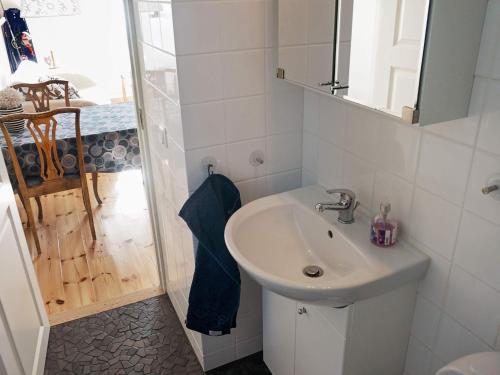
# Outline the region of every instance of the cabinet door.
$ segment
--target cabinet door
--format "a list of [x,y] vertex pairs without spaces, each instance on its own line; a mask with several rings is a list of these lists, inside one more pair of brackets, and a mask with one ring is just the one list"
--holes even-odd
[[263,289],[263,344],[264,360],[273,375],[294,375],[295,332],[296,308],[296,302]]
[[298,304],[296,326],[295,375],[342,375],[345,343],[345,338],[334,326],[330,318],[323,310],[329,308],[309,305]]

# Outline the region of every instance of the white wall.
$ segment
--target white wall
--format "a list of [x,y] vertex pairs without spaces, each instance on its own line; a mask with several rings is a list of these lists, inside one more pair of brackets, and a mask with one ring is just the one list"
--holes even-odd
[[[215,162],[217,172],[229,176],[239,188],[244,203],[262,196],[298,187],[301,183],[302,126],[303,118],[303,90],[275,79],[277,32],[277,0],[221,0],[136,2],[142,9],[142,42],[146,63],[145,81],[146,111],[154,168],[158,173],[158,181],[155,185],[162,224],[169,293],[181,321],[185,319],[189,290],[194,269],[194,244],[190,231],[177,214],[190,193],[194,191],[206,177],[208,161]],[[230,336],[210,337],[188,331],[188,337],[206,370],[262,350],[262,334],[260,287],[247,276],[242,273],[242,292],[237,327]],[[253,151],[262,151],[264,164],[256,168],[248,160]]]
[[473,97],[468,118],[446,123],[436,124],[420,129],[397,123],[387,117],[306,90],[304,116],[303,155],[303,184],[319,183],[327,187],[342,186],[352,188],[357,192],[363,208],[371,214],[375,213],[381,200],[388,197],[392,204],[394,213],[403,224],[402,236],[433,258],[427,277],[420,284],[405,375],[430,375],[446,363],[468,353],[489,350],[500,350],[497,334],[500,324],[500,202],[483,195],[481,191],[489,176],[500,173],[500,22],[500,0],[490,0],[477,69]]
[[38,63],[45,67],[44,57],[50,56],[50,51],[54,50],[56,63],[64,72],[79,73],[88,76],[99,85],[100,89],[104,91],[104,97],[121,97],[121,86],[120,75],[125,74],[130,79],[130,61],[128,48],[124,13],[122,0],[85,0],[80,2],[82,11],[80,15],[61,17],[28,18],[27,22],[30,30],[37,55]]

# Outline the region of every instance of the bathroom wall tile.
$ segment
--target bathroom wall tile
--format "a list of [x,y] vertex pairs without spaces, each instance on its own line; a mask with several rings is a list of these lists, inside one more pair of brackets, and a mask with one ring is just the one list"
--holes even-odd
[[225,21],[220,23],[221,31],[221,46],[223,50],[234,50],[264,48],[265,44],[265,4],[264,0],[247,1],[240,1],[231,1],[221,2],[221,11],[219,17]]
[[304,89],[294,86],[286,82],[285,85],[276,85],[267,96],[267,135],[295,132],[296,133],[302,132],[302,128],[304,113]]
[[[262,287],[254,279],[250,277],[246,271],[240,269],[241,286],[241,292],[239,313],[246,315],[260,313],[262,308]],[[260,330],[256,332],[261,332]]]
[[257,50],[255,51],[245,51],[229,53],[225,53],[221,55],[221,67],[223,76],[224,88],[224,94],[225,98],[230,98],[263,94],[265,91],[265,50]]
[[319,131],[319,109],[320,95],[310,90],[304,90],[304,117],[303,124],[304,130],[312,134],[317,135]]
[[278,51],[280,65],[285,68],[285,73],[288,80],[298,82],[306,82],[307,76],[307,47],[303,46],[297,47],[280,47]]
[[263,137],[266,133],[266,119],[265,96],[254,96],[252,97],[248,97],[226,101],[224,105],[225,109],[226,136],[228,142],[233,142],[251,138]]
[[266,83],[265,89],[266,93],[271,92],[274,88],[282,86],[294,86],[289,83],[285,80],[277,79],[278,55],[278,51],[276,48],[270,49],[272,48],[265,48],[265,68],[266,72],[265,79]]
[[302,186],[306,186],[318,184],[319,183],[317,177],[315,173],[311,173],[305,169],[302,169]]
[[280,45],[303,45],[307,43],[307,1],[299,0],[290,0],[285,2],[280,3],[279,20],[278,19],[279,31],[279,41]]
[[421,132],[413,127],[399,123],[395,121],[385,118],[381,118],[379,136],[376,143],[375,159],[381,168],[394,173],[410,181],[413,181],[417,163],[419,148],[420,136]]
[[410,242],[417,248],[428,256],[431,261],[424,279],[419,282],[418,292],[430,301],[439,306],[443,306],[445,295],[451,264],[449,260],[427,248],[410,237]]
[[500,101],[500,82],[490,80],[486,90],[484,107],[479,131],[478,142],[478,147],[484,150],[500,155],[500,126],[498,126],[500,119],[500,108],[498,104]]
[[301,187],[301,170],[299,169],[271,175],[267,175],[267,180],[268,190],[269,194],[275,194],[295,189]]
[[[263,197],[269,194],[266,177],[257,178],[238,182],[235,183],[240,193],[241,200],[243,205],[248,203],[252,201]],[[244,300],[242,297],[242,304]],[[250,300],[254,302],[254,299]]]
[[423,134],[420,161],[417,176],[417,183],[421,186],[450,201],[460,205],[463,201],[473,153],[471,148],[428,134]]
[[143,44],[142,48],[144,56],[144,81],[150,83],[158,90],[160,90],[161,94],[165,95],[172,99],[175,103],[179,101],[178,94],[177,64],[175,56],[145,44]]
[[491,196],[482,194],[481,190],[487,183],[490,177],[495,176],[500,176],[500,158],[483,152],[477,151],[474,157],[470,179],[466,195],[465,207],[469,210],[477,215],[500,225],[500,201],[492,199]]
[[306,82],[312,87],[319,87],[319,84],[330,82],[332,73],[332,62],[333,48],[332,44],[322,44],[320,45],[311,45],[307,47],[307,69]]
[[[220,350],[205,354],[203,359],[204,361],[204,368],[209,369],[213,369],[223,365],[234,361],[238,359],[236,352],[236,342],[233,346],[229,346],[224,348]],[[203,349],[205,350],[206,345],[204,340],[203,343]],[[211,346],[215,348],[219,345],[215,343]],[[209,337],[214,337],[212,336],[206,336]]]
[[235,333],[237,342],[242,342],[253,338],[262,333],[262,316],[260,312],[257,314],[238,314],[237,319],[237,326],[233,333]]
[[224,97],[224,89],[223,78],[227,73],[222,64],[222,59],[220,54],[205,54],[203,55],[197,55],[181,56],[177,57],[179,82],[179,88],[181,99],[181,104],[190,104],[221,99]]
[[215,163],[215,172],[225,174],[230,170],[230,166],[227,164],[226,155],[226,148],[224,144],[220,146],[217,146],[192,150],[186,152],[188,185],[191,192],[195,190],[206,178],[208,173],[207,167],[209,163]]
[[316,172],[318,164],[318,156],[319,152],[318,148],[319,142],[319,137],[311,135],[305,131],[303,136],[302,164],[303,168],[307,169],[311,172]]
[[379,139],[380,120],[380,116],[374,116],[373,113],[353,106],[348,106],[348,119],[347,136],[344,147],[353,153],[367,160],[374,160],[376,153],[378,150],[377,143]]
[[252,354],[262,351],[263,345],[263,339],[262,335],[260,335],[244,341],[237,341],[236,346],[237,358],[240,359],[247,357]]
[[500,291],[500,273],[498,269],[500,262],[500,227],[484,220],[465,210],[462,220],[460,229],[455,257],[455,262],[467,271],[490,285]]
[[441,310],[435,305],[419,295],[417,299],[412,326],[412,335],[418,339],[429,348],[433,348],[438,325],[441,315]]
[[500,294],[466,272],[457,267],[453,267],[449,282],[449,287],[446,305],[446,309],[451,316],[491,346],[494,346],[497,333],[500,322]]
[[444,362],[448,363],[465,355],[485,351],[490,351],[491,349],[479,339],[453,319],[444,314],[439,326],[435,352]]
[[432,355],[431,351],[427,348],[415,338],[411,337],[409,342],[407,355],[407,359],[405,369],[405,375],[430,375],[430,370]]
[[265,27],[266,31],[265,38],[265,45],[267,48],[278,47],[278,0],[265,0]]
[[343,185],[353,190],[357,195],[357,199],[364,208],[370,210],[372,206],[373,194],[375,175],[375,169],[373,164],[358,158],[350,153],[345,153],[344,155],[342,177]]
[[212,102],[200,104],[182,106],[182,124],[184,132],[184,147],[187,150],[221,144],[225,142],[225,126],[224,106],[223,102]]
[[[229,174],[231,178],[235,182],[248,179],[260,177],[264,176],[266,173],[266,165],[268,162],[266,154],[266,142],[264,137],[257,139],[233,143],[227,144],[227,159]],[[250,162],[250,156],[255,151],[261,151],[264,155],[264,164],[257,166],[253,166]]]
[[291,133],[289,134],[274,135],[267,138],[267,159],[265,163],[267,167],[268,174],[272,174],[293,169],[297,169],[301,167],[302,153],[302,133]]
[[333,19],[335,0],[307,0],[307,40],[309,44],[332,43],[333,27],[334,22]]
[[347,127],[347,108],[345,104],[340,101],[332,99],[326,96],[317,94],[319,95],[319,134],[321,138],[339,147],[345,147]]
[[220,50],[221,46],[221,27],[222,23],[221,12],[221,7],[219,2],[178,2],[173,4],[174,27],[176,50],[178,55],[193,53],[201,53],[214,52]]
[[343,166],[344,152],[340,149],[331,144],[320,139],[319,144],[318,165],[317,174],[319,183],[328,188],[338,188],[342,187],[343,181]]
[[452,204],[447,202],[440,198],[419,188],[416,188],[413,204],[411,221],[412,225],[410,232],[413,237],[434,251],[449,259],[452,257],[460,218],[460,209]]
[[410,224],[410,218],[411,202],[413,190],[413,186],[407,181],[388,172],[381,171],[376,173],[375,178],[375,183],[373,201],[371,211],[374,213],[379,211],[380,203],[383,202],[391,202],[391,217],[398,221],[400,226],[399,235],[405,237],[409,234]]

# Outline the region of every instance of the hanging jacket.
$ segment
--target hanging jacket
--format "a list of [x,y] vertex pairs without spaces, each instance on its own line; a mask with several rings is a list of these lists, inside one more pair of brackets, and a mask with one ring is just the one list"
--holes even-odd
[[16,71],[20,63],[24,60],[30,60],[36,62],[37,60],[30,33],[25,19],[21,17],[20,9],[12,8],[5,10],[4,14],[6,21],[2,27],[2,31],[12,73]]
[[230,329],[236,327],[236,317],[239,305],[241,281],[238,266],[227,249],[224,238],[225,225],[232,214],[241,207],[240,194],[235,185],[225,176],[218,174],[214,174],[209,176],[185,203],[179,214],[185,221],[198,241],[198,245],[195,258],[195,270],[189,296],[189,304],[186,322],[186,327],[207,335],[217,336],[231,333]]

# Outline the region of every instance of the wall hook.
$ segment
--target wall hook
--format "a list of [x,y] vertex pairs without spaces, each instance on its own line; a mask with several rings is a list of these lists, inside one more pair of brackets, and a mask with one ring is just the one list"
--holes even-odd
[[262,151],[258,150],[254,151],[250,154],[249,161],[250,164],[255,167],[259,167],[260,165],[264,164],[264,155]]

